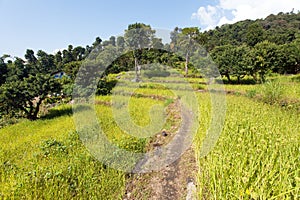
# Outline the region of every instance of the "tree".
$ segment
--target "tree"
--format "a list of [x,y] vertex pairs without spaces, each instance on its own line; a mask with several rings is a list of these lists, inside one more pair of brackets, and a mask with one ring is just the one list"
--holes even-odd
[[8,73],[7,64],[5,62],[5,56],[1,56],[3,57],[0,57],[0,87],[4,82],[5,84],[7,73]]
[[86,52],[85,48],[81,47],[82,46],[78,46],[74,48],[72,52],[72,58],[73,56],[74,60],[79,61],[83,60],[85,57],[85,52],[86,54],[85,50]]
[[292,74],[297,74],[300,70],[300,40],[298,39],[294,41],[294,42],[282,45],[279,46],[279,61],[280,63],[278,67],[274,70],[275,72],[283,74],[283,73]]
[[158,49],[163,49],[164,48],[164,44],[162,43],[162,39],[160,38],[152,38],[151,47],[151,48]]
[[117,44],[117,48],[118,46],[119,51],[123,51],[125,47],[125,42],[124,37],[120,36],[117,38],[117,43],[116,41]]
[[14,62],[10,64],[8,68],[8,72],[7,76],[6,81],[12,82],[16,80],[23,79],[24,77],[28,77],[28,68],[23,64],[25,63],[24,60],[20,59],[21,58],[16,57]]
[[67,50],[65,48],[62,53],[62,61],[64,64],[74,61],[74,59],[72,54],[73,53]]
[[46,73],[51,73],[57,70],[55,64],[55,58],[52,54],[48,54],[45,52],[41,50],[40,49],[37,53],[38,61],[37,63],[31,66],[31,70],[34,70],[34,72],[39,73],[48,74]]
[[112,64],[113,61],[119,57],[119,53],[121,53],[122,52],[118,52],[116,47],[110,44],[110,45],[107,46],[98,54],[97,59],[97,64],[104,67],[107,67]]
[[251,61],[249,53],[250,53],[250,49],[247,45],[242,45],[237,47],[232,45],[223,45],[225,46],[220,46],[215,48],[211,53],[211,55],[215,62],[218,64],[220,73],[221,75],[226,76],[226,77],[230,83],[231,81],[231,76],[236,77],[239,84],[242,78],[246,75],[250,73],[251,69]]
[[[266,41],[259,43],[255,45],[253,50],[252,53],[252,61],[253,69],[251,73],[255,80],[261,82],[265,82],[266,77],[267,73],[271,71],[275,68],[278,67],[279,63],[278,49],[276,44]],[[259,78],[258,80],[257,76],[258,74]]]
[[194,51],[196,51],[204,41],[203,42],[204,37],[201,36],[199,28],[195,27],[187,27],[189,28],[178,29],[180,28],[175,28],[174,32],[171,33],[171,37],[172,43],[171,48],[174,52],[182,54],[185,58],[185,76],[188,76],[188,70],[191,56],[193,56]]
[[26,52],[25,57],[24,55],[25,58],[29,64],[36,64],[37,60],[37,59],[34,54],[34,51],[30,49],[27,49]]
[[101,48],[102,39],[100,37],[96,37],[95,41],[92,45],[93,50],[98,52],[99,51],[100,51],[102,47]]
[[115,36],[111,36],[109,39],[110,43],[112,46],[116,46],[116,40]]
[[176,52],[177,51],[176,46],[177,48],[178,39],[179,35],[182,30],[183,29],[181,29],[177,27],[176,28],[175,26],[174,31],[173,30],[170,34],[171,43],[170,44],[170,50],[174,52]]
[[214,48],[211,52],[211,56],[214,61],[218,64],[219,70],[221,75],[226,77],[229,82],[231,82],[231,61],[234,58],[230,57],[232,56],[231,49],[234,47],[231,45],[222,45],[224,46],[219,46]]
[[188,74],[188,66],[190,59],[191,54],[193,49],[192,48],[193,43],[197,41],[196,40],[199,34],[199,29],[196,27],[191,27],[189,28],[185,28],[182,30],[182,34],[187,37],[188,40],[185,42],[188,42],[184,44],[184,41],[181,41],[183,42],[179,45],[188,45],[186,47],[186,53],[185,60],[186,58],[185,65],[185,75],[187,78]]
[[54,59],[54,61],[55,65],[58,70],[61,70],[63,65],[63,60],[61,51],[59,51],[55,54]]
[[248,75],[251,69],[250,49],[247,45],[246,45],[245,44],[237,47],[233,47],[231,50],[232,54],[231,67],[232,67],[231,72],[233,76],[237,77],[237,82],[240,83],[240,80],[246,76],[247,75]]
[[4,84],[0,85],[0,112],[12,116],[16,116],[20,115],[25,117],[31,120],[37,119],[41,103],[50,95],[60,92],[61,86],[59,83],[51,74],[55,69],[54,62],[54,55],[49,55],[42,51],[39,51],[37,55],[38,55],[37,60],[33,59],[34,55],[33,51],[29,50],[26,57],[31,61],[26,64],[22,59],[18,58],[9,66],[8,73],[9,75]]
[[154,36],[155,32],[156,31],[152,30],[150,25],[146,25],[142,23],[136,23],[128,26],[128,28],[125,32],[124,38],[128,49],[132,50],[134,59],[135,61],[135,68],[136,76],[135,81],[138,82],[140,81],[140,65],[139,61],[141,57],[142,50],[145,49],[149,48],[151,44],[151,40]]
[[41,103],[46,99],[48,95],[50,95],[55,92],[60,92],[60,84],[49,75],[39,74],[34,75],[30,75],[29,77],[22,80],[18,80],[13,82],[8,82],[2,85],[1,88],[2,92],[0,97],[1,111],[11,115],[15,115],[23,111],[22,115],[31,120],[37,119],[40,108]]
[[72,81],[74,81],[78,72],[78,71],[82,64],[82,61],[71,61],[73,62],[66,63],[63,68],[63,71],[70,77]]
[[91,49],[88,45],[87,47],[88,59],[96,59],[97,56],[102,49],[103,47],[102,43],[102,39],[100,37],[96,37],[94,44],[93,42]]
[[96,47],[101,44],[102,40],[100,37],[96,37],[94,44],[93,42],[93,47]]
[[255,22],[248,27],[246,35],[246,43],[250,46],[254,46],[258,43],[263,41],[264,39],[264,31],[262,25],[257,22]]

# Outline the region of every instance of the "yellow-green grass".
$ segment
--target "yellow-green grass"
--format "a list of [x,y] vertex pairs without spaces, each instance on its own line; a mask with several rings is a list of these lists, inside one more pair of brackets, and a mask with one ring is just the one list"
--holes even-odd
[[[63,199],[110,198],[110,199],[117,198],[119,194],[113,191],[122,191],[124,187],[124,174],[120,172],[105,167],[91,156],[79,140],[74,128],[73,119],[69,116],[62,116],[52,119],[47,119],[39,120],[34,122],[26,121],[10,126],[4,128],[0,130],[0,143],[1,148],[0,161],[0,197],[6,199],[50,199],[55,198]],[[71,106],[58,109],[71,109]]]
[[269,105],[259,102],[255,102],[245,97],[227,96],[227,114],[224,129],[214,149],[210,154],[203,158],[199,157],[200,146],[202,145],[202,138],[207,129],[210,118],[210,107],[209,96],[203,93],[199,98],[203,100],[200,109],[202,114],[201,127],[195,140],[196,153],[199,166],[198,181],[198,190],[197,192],[199,199],[300,199],[300,148],[300,117],[299,113],[291,111],[285,111],[278,107]]
[[[61,112],[62,116],[45,118],[35,121],[23,121],[17,124],[8,126],[0,130],[0,198],[9,199],[50,199],[54,198],[59,199],[120,199],[124,193],[125,187],[125,172],[114,170],[96,160],[82,144],[75,130],[75,126],[71,114],[71,105],[56,107],[57,114]],[[101,104],[96,106],[96,111],[103,129],[114,143],[123,148],[132,151],[144,151],[145,140],[139,140],[124,133],[113,120],[112,112],[110,107]],[[142,126],[147,125],[149,121],[148,111],[152,105],[165,103],[157,100],[141,98],[131,98],[130,103],[131,116],[135,122]],[[111,97],[96,97],[96,100],[109,101]]]
[[[300,75],[294,75],[290,76],[283,76],[279,77],[279,81],[283,82],[285,86],[286,89],[285,92],[286,95],[289,96],[300,99]],[[280,80],[280,78],[282,79],[284,80]]]
[[168,89],[148,88],[132,88],[122,87],[118,87],[113,91],[115,95],[116,94],[129,95],[135,96],[139,96],[139,94],[155,96],[156,95],[160,96],[164,98],[167,98],[174,95],[172,91]]
[[[202,199],[284,199],[288,198],[295,199],[299,198],[300,190],[300,163],[299,159],[300,133],[300,118],[299,113],[289,110],[284,110],[276,106],[272,106],[240,96],[227,96],[227,114],[223,132],[215,148],[210,154],[203,158],[199,158],[199,152],[203,138],[210,121],[210,97],[208,93],[198,93],[200,104],[201,116],[199,120],[201,127],[194,141],[194,145],[199,166],[197,195]],[[71,106],[67,105],[56,108],[56,112],[48,117],[33,122],[25,120],[17,124],[0,129],[0,198],[9,199],[50,199],[54,198],[67,199],[121,199],[125,189],[126,176],[124,172],[112,169],[97,161],[82,144],[75,130],[75,126],[71,114]],[[138,94],[130,98],[128,110],[132,121],[138,125],[144,127],[151,123],[150,114],[150,109],[155,105],[167,106],[176,96],[173,92],[181,88],[182,83],[172,83],[173,90],[161,87],[151,83],[145,86],[137,88],[134,92]],[[102,128],[110,140],[122,148],[135,152],[143,152],[147,140],[133,137],[125,133],[114,120],[113,113],[109,105],[114,101],[112,96],[97,96],[96,101],[109,103],[96,105],[96,112]],[[259,90],[259,85],[225,85],[237,91]],[[131,92],[131,88],[120,87],[119,91]],[[198,84],[199,79],[191,79],[192,84]],[[290,95],[289,87],[285,87],[286,96]],[[165,98],[152,98],[155,94]],[[283,83],[291,82],[300,84],[289,79]]]
[[[114,113],[112,108],[107,106],[102,105],[98,105],[96,111],[98,117],[100,122],[100,125],[105,134],[107,135],[108,139],[115,143],[122,148],[129,150],[135,151],[142,152],[146,141],[145,139],[141,139],[134,137],[126,132],[125,129],[130,130],[131,127],[122,127],[115,121],[117,117],[118,113]],[[128,101],[128,107],[129,119],[132,123],[140,127],[145,127],[149,125],[153,119],[150,118],[151,108],[156,105],[160,105],[163,107],[168,105],[163,101],[157,100],[149,98],[138,98],[132,97],[124,99]],[[120,119],[126,123],[127,119]],[[127,126],[130,126],[129,120]],[[121,99],[125,97],[120,96]]]
[[[299,75],[292,75],[290,76],[280,76],[268,78],[268,80],[272,81],[276,81],[281,85],[282,89],[282,99],[299,100],[300,100],[300,80]],[[251,84],[247,85],[239,84],[225,84],[225,89],[228,91],[233,91],[239,93],[248,94],[252,93],[256,95],[263,95],[264,93],[264,84]]]

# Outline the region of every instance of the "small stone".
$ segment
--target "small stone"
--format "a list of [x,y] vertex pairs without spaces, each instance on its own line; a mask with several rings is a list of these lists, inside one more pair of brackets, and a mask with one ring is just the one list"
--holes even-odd
[[157,142],[153,144],[153,147],[158,147],[162,145],[158,142]]
[[168,133],[166,131],[162,131],[162,136],[166,137],[167,135],[168,137]]

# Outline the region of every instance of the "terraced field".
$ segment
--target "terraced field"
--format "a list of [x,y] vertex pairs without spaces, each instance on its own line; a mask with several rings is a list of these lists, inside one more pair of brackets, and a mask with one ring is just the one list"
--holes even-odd
[[[227,94],[226,99],[226,116],[223,129],[217,144],[209,154],[202,158],[201,151],[204,139],[211,122],[212,107],[211,94],[204,90],[208,87],[202,84],[203,80],[190,79],[197,98],[197,104],[200,111],[197,122],[200,126],[193,140],[191,157],[196,158],[192,162],[196,162],[196,168],[193,167],[192,179],[197,187],[195,196],[201,199],[300,199],[300,114],[297,108],[290,109],[277,104],[269,105],[260,99],[237,93]],[[72,116],[72,105],[62,105],[53,109],[47,116],[34,122],[25,120],[13,125],[6,126],[0,130],[0,198],[5,199],[50,199],[54,197],[60,199],[133,199],[142,197],[147,198],[154,194],[153,187],[146,187],[156,172],[147,173],[147,177],[136,176],[114,169],[98,161],[83,144],[78,135]],[[139,138],[128,135],[116,122],[113,110],[113,96],[96,96],[95,101],[95,110],[101,126],[108,139],[120,148],[133,152],[146,152],[153,149],[157,142],[162,146],[168,143],[176,132],[181,120],[171,108],[182,93],[182,84],[180,80],[172,84],[169,89],[160,83],[141,83],[134,91],[128,86],[117,86],[114,96],[124,98],[130,96],[128,111],[132,121],[140,127],[145,127],[153,122],[151,117],[160,117],[150,113],[152,108],[157,106],[166,110],[167,118],[160,130],[150,138]],[[284,98],[298,99],[299,83],[289,78],[284,81]],[[226,85],[226,89],[248,93],[247,90],[260,90],[260,85],[241,86],[237,85]],[[181,197],[177,196],[172,197],[172,191],[167,199],[185,198],[188,181],[184,180],[177,186],[182,192]],[[158,140],[163,129],[169,134]],[[162,176],[168,187],[172,185],[167,178]],[[180,168],[184,168],[188,165],[180,163]],[[157,198],[162,193],[156,193]],[[288,88],[295,88],[294,92]],[[130,183],[131,190],[127,189]],[[132,194],[128,197],[129,190]]]

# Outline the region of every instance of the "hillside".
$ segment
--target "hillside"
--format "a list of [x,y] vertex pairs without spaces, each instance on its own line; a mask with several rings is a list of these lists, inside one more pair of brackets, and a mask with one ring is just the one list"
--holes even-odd
[[[181,159],[159,172],[151,172],[144,174],[133,174],[114,169],[97,160],[80,138],[80,133],[75,130],[75,125],[71,115],[72,111],[70,104],[55,108],[44,118],[34,121],[24,120],[17,124],[0,129],[0,199],[101,199],[185,199],[187,192],[187,184],[192,181],[197,187],[196,194],[199,199],[298,199],[300,190],[299,163],[299,144],[300,122],[299,109],[286,108],[276,105],[269,105],[260,101],[252,95],[250,99],[243,95],[240,86],[231,85],[230,89],[238,91],[226,96],[227,112],[223,130],[214,149],[205,157],[200,156],[203,139],[210,126],[210,121],[213,114],[212,97],[208,92],[196,92],[200,114],[199,119],[200,127],[196,133],[192,146],[193,153],[188,153],[189,159]],[[164,147],[164,142],[172,141],[180,118],[172,113],[164,126],[167,134],[163,135],[160,131],[151,138],[143,139],[134,137],[127,134],[116,122],[113,113],[112,96],[98,96],[95,107],[98,119],[104,132],[112,143],[123,149],[133,152],[142,152]],[[130,99],[128,110],[134,122],[144,128],[154,119],[150,111],[157,105],[178,109],[172,102],[175,93],[180,93],[183,86],[182,82],[172,83],[173,90],[162,87],[162,84],[170,84],[170,82],[149,83],[137,84],[138,88]],[[119,86],[118,97],[128,98],[126,91],[132,91],[131,87]],[[293,84],[299,89],[299,82],[295,82],[290,77],[281,84],[288,84],[284,89],[288,91],[288,85]],[[258,85],[252,85],[251,91],[260,90]],[[199,79],[189,79],[195,84],[199,84]],[[131,129],[129,123],[122,128]],[[194,159],[197,164],[193,165]]]
[[280,45],[292,42],[300,33],[300,12],[298,13],[280,13],[276,15],[272,14],[265,18],[266,19],[248,20],[240,21],[236,23],[223,25],[212,30],[206,31],[203,33],[207,36],[208,40],[207,44],[205,45],[210,52],[215,46],[228,45],[226,44],[239,45],[245,43],[253,47],[257,43],[267,40],[276,44]]
[[[171,44],[163,44],[161,38],[157,38],[151,26],[141,23],[130,24],[121,37],[112,36],[106,42],[97,36],[92,46],[71,46],[52,55],[42,50],[35,52],[28,49],[23,59],[7,55],[0,56],[0,199],[129,199],[171,199],[212,199],[299,199],[300,189],[300,161],[299,156],[300,136],[300,71],[300,13],[280,13],[263,19],[241,21],[231,25],[225,25],[203,33],[197,27],[175,28],[171,35]],[[208,52],[201,47],[207,47]]]

